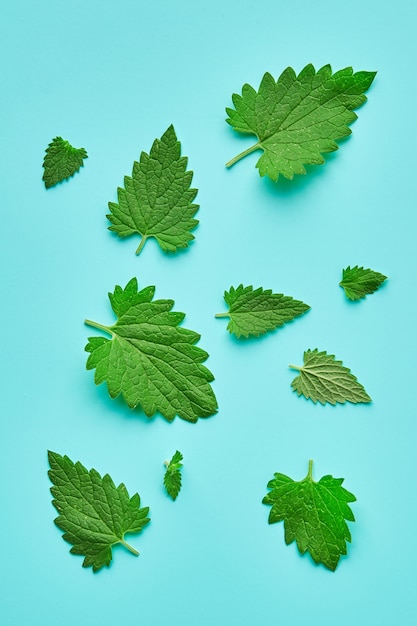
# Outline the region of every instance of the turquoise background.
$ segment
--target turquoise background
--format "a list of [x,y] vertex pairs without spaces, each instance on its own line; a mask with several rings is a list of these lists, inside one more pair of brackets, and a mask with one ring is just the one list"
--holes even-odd
[[[227,2],[74,0],[70,3],[18,0],[2,7],[0,45],[2,62],[1,133],[2,276],[1,515],[0,622],[6,626],[139,625],[245,626],[253,623],[330,626],[416,624],[416,519],[415,310],[416,153],[414,119],[417,9],[411,0],[391,3],[370,0],[297,2],[231,0]],[[175,299],[175,310],[187,313],[183,325],[202,334],[199,345],[207,350],[220,409],[217,415],[193,425],[176,418],[171,424],[158,415],[151,419],[109,398],[105,387],[93,384],[93,373],[85,371],[86,317],[107,324],[114,320],[106,294],[136,275],[141,286],[156,285],[156,297]],[[265,70],[277,77],[289,64],[298,72],[308,63],[379,71],[350,136],[323,166],[310,167],[307,176],[275,184],[258,176],[256,152],[227,171],[223,164],[253,142],[237,135],[225,122],[225,108],[246,81],[257,88]],[[141,153],[173,122],[198,188],[199,226],[189,249],[176,255],[165,255],[149,240],[139,258],[134,254],[138,238],[120,239],[107,230],[107,205]],[[61,539],[49,491],[47,448],[56,451],[125,483],[130,493],[138,490],[153,520],[141,535],[129,537],[140,558],[116,546],[112,566],[94,575]],[[269,481],[277,470],[298,480],[304,477],[311,457],[316,479],[327,473],[345,478],[345,486],[357,496],[350,549],[334,574],[284,543],[282,524],[267,525],[269,508],[261,503]],[[313,309],[302,318],[260,339],[246,342],[234,339],[214,314],[225,310],[223,291],[241,283],[272,289],[306,301]],[[303,350],[316,347],[336,355],[351,369],[375,401],[370,405],[316,406],[291,392],[289,363],[302,363]],[[44,149],[57,134],[89,152],[83,170],[68,182],[46,191],[41,180]],[[356,304],[348,303],[338,285],[343,267],[359,264],[390,276],[379,292]],[[164,462],[178,448],[184,455],[183,490],[174,504],[162,488]]]

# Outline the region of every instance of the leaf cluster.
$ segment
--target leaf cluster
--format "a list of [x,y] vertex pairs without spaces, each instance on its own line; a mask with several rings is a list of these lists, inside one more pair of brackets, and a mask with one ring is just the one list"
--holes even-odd
[[[137,279],[133,277],[124,288],[117,285],[109,298],[117,322],[107,326],[87,319],[86,324],[108,335],[90,337],[85,349],[89,354],[86,368],[93,371],[96,384],[106,383],[111,398],[121,395],[131,409],[140,406],[149,418],[158,411],[170,422],[177,416],[191,423],[217,412],[217,401],[210,384],[215,378],[204,364],[209,354],[197,346],[200,335],[181,326],[185,314],[173,311],[173,300],[154,300],[155,286],[138,289]],[[338,141],[351,133],[350,126],[358,116],[353,112],[367,100],[365,94],[374,80],[375,72],[354,72],[349,66],[333,74],[330,64],[317,70],[310,63],[298,75],[289,66],[276,81],[269,72],[264,75],[258,90],[245,83],[241,95],[233,94],[233,108],[227,108],[228,123],[238,132],[254,135],[258,142],[227,163],[227,167],[255,150],[263,151],[256,165],[260,174],[276,181],[281,175],[289,179],[306,172],[305,166],[324,163],[324,154],[338,149]],[[109,229],[120,237],[141,236],[136,252],[140,253],[148,238],[154,238],[164,252],[174,252],[187,247],[194,237],[197,189],[191,188],[193,173],[187,169],[188,161],[181,153],[181,147],[172,124],[133,165],[132,173],[117,190],[117,202],[109,202]],[[83,566],[97,571],[111,562],[113,545],[120,544],[134,554],[139,554],[125,539],[126,533],[140,533],[149,522],[148,507],[141,508],[138,492],[130,497],[123,482],[117,488],[111,478],[57,453],[49,452],[51,490],[58,515],[55,521],[72,547],[70,552],[84,556]],[[284,521],[286,544],[295,541],[301,553],[309,552],[315,561],[334,571],[351,538],[346,521],[355,521],[349,505],[356,497],[342,487],[343,480],[324,475],[317,484],[313,479],[311,461],[308,475],[298,482],[278,472],[268,484],[269,492],[262,501],[271,506],[269,524]],[[227,329],[237,337],[259,336],[288,323],[309,310],[309,304],[270,290],[241,284],[223,293],[228,311],[215,316],[229,318]],[[349,369],[331,355],[316,349],[304,352],[304,366],[290,366],[300,372],[292,383],[293,390],[316,403],[370,402],[371,398]],[[74,175],[82,166],[87,153],[57,136],[46,149],[43,180],[50,187]],[[377,290],[387,277],[372,270],[350,266],[344,270],[340,284],[349,300],[358,300]],[[181,489],[183,455],[177,450],[167,465],[163,483],[169,496],[175,501]]]

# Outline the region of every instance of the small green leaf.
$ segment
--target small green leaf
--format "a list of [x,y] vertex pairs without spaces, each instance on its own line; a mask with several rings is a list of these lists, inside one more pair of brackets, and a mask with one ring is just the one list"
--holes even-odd
[[300,367],[292,365],[288,367],[299,371],[299,375],[293,380],[291,386],[297,392],[298,396],[303,395],[315,403],[319,402],[323,404],[327,402],[332,404],[349,402],[354,403],[370,403],[371,399],[362,386],[348,368],[342,365],[342,361],[336,361],[334,355],[328,355],[325,351],[309,350],[304,353],[304,365]]
[[229,292],[225,291],[224,296],[225,301],[229,308],[229,312],[216,314],[216,318],[227,317],[231,318],[226,329],[238,337],[258,336],[281,326],[308,311],[310,307],[302,302],[294,299],[292,297],[259,288],[254,290],[252,286],[244,287],[242,283],[237,288],[231,287]]
[[198,190],[191,188],[193,172],[187,170],[187,157],[181,157],[181,145],[176,136],[174,128],[172,124],[160,139],[155,139],[149,155],[142,151],[139,162],[134,161],[132,177],[124,176],[124,188],[118,188],[118,203],[109,202],[110,214],[106,215],[112,225],[108,228],[122,238],[137,234],[141,235],[142,239],[136,251],[139,255],[148,237],[154,237],[163,251],[175,252],[180,248],[186,248],[194,237],[191,233],[198,223],[194,216],[200,206],[193,203]]
[[313,461],[309,461],[309,474],[302,480],[297,482],[283,474],[275,473],[273,478],[266,487],[271,490],[263,499],[263,503],[272,506],[269,516],[269,524],[284,521],[285,541],[287,545],[295,541],[301,554],[309,552],[315,562],[320,563],[332,571],[336,569],[341,555],[347,555],[347,547],[346,542],[351,542],[351,535],[345,520],[353,522],[355,518],[348,504],[357,500],[354,495],[342,487],[343,478],[334,478],[330,475],[323,476],[318,483],[314,481],[312,475]]
[[366,101],[365,93],[372,84],[376,73],[363,71],[354,73],[350,66],[333,74],[329,64],[317,71],[310,63],[297,75],[291,67],[286,68],[277,81],[267,72],[263,77],[258,92],[248,84],[243,85],[242,95],[234,94],[232,98],[234,107],[226,109],[228,115],[227,122],[238,132],[255,135],[259,141],[226,164],[229,167],[248,154],[256,150],[264,151],[256,165],[261,176],[266,175],[276,182],[280,174],[291,180],[294,174],[306,174],[305,164],[324,164],[323,153],[331,152],[338,149],[337,140],[345,137],[351,133],[349,126],[357,117],[353,111]]
[[48,474],[53,486],[50,490],[54,498],[52,502],[60,515],[53,521],[64,533],[63,538],[73,546],[69,552],[84,556],[83,567],[92,567],[95,572],[104,566],[108,566],[112,559],[112,546],[120,543],[134,555],[138,556],[138,551],[125,541],[125,533],[139,533],[151,521],[148,517],[149,507],[140,508],[140,496],[136,493],[130,497],[124,484],[116,486],[108,474],[103,477],[94,469],[88,470],[79,462],[75,463],[65,456],[49,451],[48,455],[50,467]]
[[84,164],[82,160],[88,158],[85,148],[74,148],[68,141],[64,140],[60,137],[55,137],[46,150],[46,152],[43,163],[44,170],[43,179],[46,188],[51,187],[73,176]]
[[95,369],[95,384],[106,382],[110,396],[115,399],[120,393],[130,408],[140,405],[147,416],[152,416],[158,411],[171,422],[176,415],[189,422],[196,422],[199,417],[208,417],[217,411],[217,402],[210,384],[214,379],[212,373],[202,364],[208,357],[208,353],[195,345],[200,338],[199,334],[179,326],[186,314],[171,311],[174,304],[172,300],[152,300],[156,288],[151,286],[138,291],[137,278],[132,278],[124,289],[117,285],[113,294],[108,294],[114,312],[118,318],[112,326],[106,326],[86,319],[85,323],[110,335],[111,339],[103,337],[90,337],[85,349],[90,354],[87,361],[87,369]]
[[366,297],[366,295],[374,293],[382,284],[387,278],[387,277],[382,274],[369,269],[356,266],[351,269],[349,265],[342,273],[342,280],[339,284],[344,290],[348,299],[355,301]]
[[166,471],[164,477],[164,485],[169,496],[174,500],[176,499],[180,491],[182,483],[181,471],[182,465],[183,455],[177,450],[172,457],[171,461],[165,461]]

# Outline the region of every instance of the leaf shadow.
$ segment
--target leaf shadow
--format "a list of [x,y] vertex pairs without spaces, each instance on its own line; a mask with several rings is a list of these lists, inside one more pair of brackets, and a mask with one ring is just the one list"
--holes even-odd
[[233,333],[232,334],[227,331],[229,335],[229,341],[231,341],[233,345],[237,347],[237,349],[245,349],[245,347],[259,345],[266,341],[271,341],[273,335],[279,335],[279,331],[283,329],[287,324],[291,324],[294,320],[290,320],[280,327],[275,328],[257,336],[255,335],[251,335],[247,337],[242,336],[238,337]]
[[[121,394],[115,398],[111,398],[108,391],[107,385],[105,382],[96,386],[95,391],[97,395],[96,402],[104,407],[106,416],[113,418],[115,415],[118,420],[122,419],[129,422],[133,420],[139,420],[145,425],[152,423],[159,414],[157,413],[149,418],[139,406],[131,410],[123,398]],[[163,416],[159,416],[166,421]]]
[[338,155],[337,151],[324,155],[325,163],[318,165],[305,165],[306,174],[296,174],[292,180],[288,179],[281,175],[276,182],[267,177],[263,177],[264,189],[268,195],[278,198],[285,198],[304,193],[306,189],[317,183],[327,173],[327,169],[331,167]]
[[103,411],[107,417],[113,418],[114,416],[119,422],[122,418],[125,422],[130,422],[135,421],[139,422],[147,427],[157,420],[165,423],[169,425],[179,421],[188,423],[192,425],[212,419],[218,414],[218,411],[209,416],[200,416],[195,423],[180,417],[178,414],[171,420],[167,419],[163,414],[157,411],[151,416],[147,416],[139,404],[133,409],[129,407],[121,394],[114,398],[109,395],[106,382],[97,385],[95,391],[98,397],[96,402],[106,408]]
[[[304,193],[304,190],[320,180],[322,176],[326,174],[327,169],[331,167],[334,161],[337,160],[339,149],[350,139],[349,135],[338,140],[338,149],[332,152],[323,153],[324,163],[317,165],[305,165],[306,174],[295,174],[293,179],[287,179],[281,174],[276,182],[266,176],[263,177],[264,189],[268,195],[281,198],[292,196],[296,196],[300,193]],[[262,151],[259,150],[242,160],[256,164],[260,156]],[[247,136],[234,134],[234,139],[245,145],[248,143]],[[239,167],[239,163],[234,165]],[[232,128],[229,132],[233,133]]]

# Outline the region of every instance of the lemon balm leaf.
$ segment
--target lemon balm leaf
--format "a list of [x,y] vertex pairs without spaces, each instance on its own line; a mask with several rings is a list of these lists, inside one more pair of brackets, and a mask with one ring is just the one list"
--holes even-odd
[[271,506],[269,517],[269,524],[284,522],[285,543],[288,545],[295,541],[301,554],[308,552],[316,563],[322,564],[330,570],[335,571],[341,556],[347,554],[347,543],[351,541],[351,534],[346,521],[354,523],[355,519],[349,504],[356,501],[356,497],[342,486],[344,479],[340,478],[335,478],[330,475],[323,476],[318,482],[314,482],[312,474],[313,461],[310,460],[308,474],[304,479],[298,482],[281,473],[275,473],[273,478],[266,487],[271,491],[263,498],[263,503]]
[[182,483],[182,479],[181,472],[183,456],[182,453],[177,450],[174,454],[170,461],[166,461],[164,462],[166,469],[164,477],[164,485],[167,492],[170,497],[174,500],[176,499],[181,489]]
[[125,540],[125,534],[139,534],[150,521],[148,507],[140,508],[140,496],[136,492],[131,498],[123,482],[117,488],[108,473],[102,477],[95,469],[87,470],[79,461],[74,463],[68,456],[62,456],[49,450],[48,455],[50,467],[48,474],[53,485],[50,490],[53,497],[52,502],[58,513],[55,523],[64,533],[63,538],[72,545],[70,553],[84,556],[83,567],[92,567],[94,572],[110,564],[112,557],[112,547],[119,543],[137,557],[140,553]]
[[226,108],[228,116],[226,121],[238,132],[257,136],[257,142],[226,164],[228,168],[251,152],[259,150],[263,151],[256,165],[261,176],[267,176],[275,181],[282,175],[290,180],[297,174],[306,174],[305,165],[320,164],[324,162],[323,154],[337,150],[338,146],[337,141],[349,135],[351,131],[349,127],[358,116],[353,112],[366,101],[365,93],[373,82],[376,72],[361,71],[354,73],[351,67],[347,67],[333,74],[330,64],[317,71],[310,63],[297,75],[291,67],[286,68],[276,81],[270,73],[265,73],[257,91],[247,83],[243,86],[241,95],[235,93],[232,97],[234,108]]
[[242,283],[236,288],[232,287],[224,293],[224,299],[229,308],[228,312],[215,314],[217,318],[225,317],[230,318],[226,329],[238,337],[258,336],[281,326],[308,311],[310,307],[302,302],[279,293],[274,293],[269,289],[265,290],[261,287],[256,289],[251,286],[244,287]]
[[349,300],[356,301],[366,297],[366,296],[375,292],[383,283],[388,278],[382,274],[369,269],[357,266],[353,267],[348,266],[347,268],[342,271],[342,280],[339,284],[344,290],[346,296]]
[[341,361],[336,360],[334,355],[328,354],[324,351],[320,352],[316,349],[312,350],[308,349],[304,354],[304,362],[303,366],[290,365],[289,367],[299,371],[298,376],[292,381],[291,386],[296,393],[310,399],[315,403],[319,402],[323,404],[328,403],[332,404],[349,402],[354,403],[370,403],[371,399],[363,387],[349,369],[343,365]]
[[109,229],[120,237],[127,237],[140,234],[141,240],[135,254],[140,253],[148,238],[154,238],[165,252],[175,252],[181,248],[186,248],[194,237],[191,232],[197,225],[199,221],[193,218],[199,207],[194,201],[198,190],[191,188],[193,172],[187,170],[187,158],[181,155],[181,145],[177,138],[172,124],[159,139],[155,139],[149,154],[142,151],[139,162],[134,162],[132,176],[124,176],[124,187],[117,189],[118,202],[109,202],[110,213],[106,216],[111,223]]
[[208,353],[195,345],[201,339],[199,334],[180,326],[186,314],[172,311],[173,300],[153,300],[155,287],[150,286],[138,291],[137,278],[132,278],[124,288],[116,286],[114,292],[109,294],[110,303],[117,318],[116,323],[107,326],[87,319],[86,324],[103,332],[111,337],[90,337],[85,349],[89,354],[87,361],[87,370],[95,369],[95,384],[106,382],[110,396],[114,398],[121,395],[131,409],[140,405],[147,416],[153,416],[157,411],[170,421],[177,415],[186,421],[195,422],[201,417],[207,417],[217,412],[217,401],[210,384],[214,379],[213,374],[202,364],[208,357]]
[[73,176],[84,164],[84,159],[88,158],[87,151],[83,148],[75,148],[67,141],[58,136],[54,138],[52,142],[47,147],[43,163],[44,172],[43,180],[47,189]]

